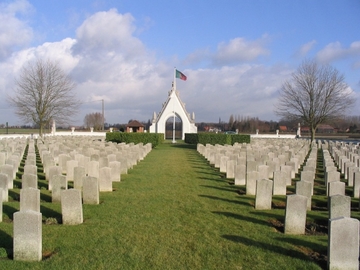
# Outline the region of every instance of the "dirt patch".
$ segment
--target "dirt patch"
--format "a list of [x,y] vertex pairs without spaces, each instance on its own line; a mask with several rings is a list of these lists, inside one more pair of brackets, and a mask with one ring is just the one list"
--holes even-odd
[[246,190],[244,189],[238,189],[237,192],[239,195],[246,195]]
[[[323,269],[327,269],[327,255],[316,252],[309,248],[302,246],[295,246],[295,248],[315,262]],[[305,231],[305,235],[326,235],[327,233],[328,228],[324,224],[312,222],[310,222],[306,224]],[[275,230],[278,232],[284,233],[284,224],[282,221],[275,219],[271,219],[267,221],[275,228]]]
[[285,209],[286,207],[286,203],[284,202],[273,202],[272,204],[272,208],[277,209]]
[[327,235],[328,231],[328,226],[324,224],[322,224],[318,222],[308,222],[306,223],[305,234],[308,235]]
[[271,219],[267,221],[274,227],[276,231],[283,233],[284,231],[284,223],[283,223],[280,221],[276,219]]
[[56,255],[59,251],[60,250],[56,249],[52,251],[43,251],[42,256],[42,260],[46,260],[51,258],[52,256]]
[[322,254],[314,251],[309,248],[301,246],[296,246],[296,249],[310,258],[314,261],[319,265],[320,265],[322,269],[327,269],[327,259],[328,261],[327,255]]
[[[327,235],[328,230],[327,223],[326,225],[321,223],[322,222],[307,222],[305,228],[305,235]],[[275,219],[269,219],[268,222],[279,232],[284,232],[284,224],[282,221]]]

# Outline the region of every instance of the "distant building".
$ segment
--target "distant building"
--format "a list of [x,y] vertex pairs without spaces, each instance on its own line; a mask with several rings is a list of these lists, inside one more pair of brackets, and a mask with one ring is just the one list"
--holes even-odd
[[136,120],[132,120],[131,123],[130,121],[126,127],[126,132],[136,132],[143,133],[144,131],[144,125],[139,122]]
[[319,125],[317,129],[317,132],[320,133],[334,133],[335,131],[335,130],[332,126],[324,124],[320,125]]
[[286,126],[279,126],[279,131],[282,132],[287,132],[288,130]]
[[[334,133],[336,132],[335,128],[329,125],[325,124],[321,124],[321,126],[320,124],[316,130],[317,133]],[[301,126],[301,132],[306,133],[310,133],[310,128],[306,126]]]

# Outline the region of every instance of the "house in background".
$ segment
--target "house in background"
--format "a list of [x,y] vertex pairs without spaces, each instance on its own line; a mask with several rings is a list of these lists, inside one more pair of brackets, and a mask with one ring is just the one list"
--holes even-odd
[[[325,124],[321,124],[321,126],[320,124],[316,130],[316,133],[336,133],[336,129],[333,127],[329,125]],[[306,126],[301,126],[301,132],[304,133],[310,133],[310,128]]]
[[144,125],[140,123],[140,122],[136,120],[131,120],[133,121],[130,121],[126,127],[126,132],[136,132],[143,133],[144,131]]
[[332,126],[324,124],[322,124],[318,126],[317,131],[319,133],[335,133],[335,130]]
[[288,131],[286,126],[279,126],[279,131],[282,132],[287,132]]

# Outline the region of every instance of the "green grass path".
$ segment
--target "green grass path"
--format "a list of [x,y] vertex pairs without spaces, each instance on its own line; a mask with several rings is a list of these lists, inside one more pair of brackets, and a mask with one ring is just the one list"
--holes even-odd
[[[283,220],[284,209],[275,209],[267,211],[256,211],[253,206],[254,196],[238,195],[239,187],[234,186],[196,152],[195,147],[180,142],[176,144],[165,143],[152,150],[147,157],[122,177],[121,183],[113,183],[114,191],[100,194],[101,205],[84,205],[84,223],[77,226],[51,225],[43,225],[43,252],[49,254],[49,258],[39,263],[25,263],[8,260],[0,260],[0,268],[5,269],[57,269],[322,269],[305,254],[308,250],[322,251],[326,250],[326,237],[287,236],[277,230],[270,224],[269,219]],[[43,218],[60,215],[60,205],[42,201]],[[3,233],[2,237],[10,241],[11,229],[8,223],[0,224],[0,228]],[[16,201],[8,204],[15,208]]]

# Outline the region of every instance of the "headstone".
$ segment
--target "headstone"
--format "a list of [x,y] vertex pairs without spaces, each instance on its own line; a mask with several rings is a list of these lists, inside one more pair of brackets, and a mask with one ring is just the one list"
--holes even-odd
[[58,159],[59,163],[58,161],[59,168],[60,166],[62,170],[61,173],[66,173],[66,165],[67,161],[71,159],[69,155],[65,154],[60,154],[58,157]]
[[329,182],[328,185],[328,191],[327,195],[329,196],[338,195],[345,195],[345,183],[343,182],[337,181],[339,182]]
[[229,161],[229,157],[228,156],[224,156],[224,155],[220,157],[220,165],[219,169],[221,173],[226,173],[226,172],[227,164],[226,166],[228,159]]
[[280,170],[280,166],[279,163],[274,160],[270,160],[266,162],[266,166],[267,165],[269,166],[268,173],[268,177],[266,178],[272,178],[274,173],[274,172]]
[[13,213],[13,255],[15,261],[41,261],[42,257],[42,214],[39,212],[29,210],[23,212],[21,211]]
[[288,173],[284,171],[276,171],[274,172],[273,181],[273,195],[286,195],[287,187],[287,183]]
[[83,203],[86,204],[99,204],[99,188],[98,179],[94,177],[89,176],[85,176],[84,178],[83,176]]
[[302,171],[300,175],[300,181],[303,181],[311,183],[311,195],[313,195],[313,190],[315,177],[315,173],[314,172],[309,170],[310,171]]
[[353,193],[354,198],[358,198],[360,197],[359,193],[360,195],[360,170],[359,172],[355,172],[354,175],[354,180]]
[[116,161],[116,155],[114,154],[109,154],[107,157],[109,162],[111,162]]
[[6,153],[4,152],[0,152],[0,166],[5,164],[6,157]]
[[284,164],[286,164],[286,166],[291,166],[292,170],[291,171],[291,178],[295,178],[295,174],[297,170],[297,166],[296,162],[292,161],[288,161]]
[[100,157],[98,154],[92,154],[90,157],[90,161],[99,161]]
[[100,192],[112,192],[112,185],[111,172],[111,168],[107,167],[102,167],[104,168],[100,168],[99,179],[99,188]]
[[264,179],[259,179],[261,180],[257,180],[256,191],[255,205],[255,209],[262,210],[269,210],[271,209],[272,199],[272,192],[273,182],[272,180]]
[[60,202],[61,200],[61,193],[62,191],[67,189],[67,185],[66,176],[62,175],[55,175],[52,180],[52,202]]
[[55,175],[60,175],[62,174],[62,170],[61,167],[57,166],[50,166],[49,169],[49,176],[48,180],[49,180],[48,186],[48,190],[52,190],[52,185],[53,179]]
[[[345,162],[344,165],[344,175],[345,179],[349,180],[347,179],[349,179],[348,176],[349,178],[348,172],[349,174],[349,167],[353,167],[356,165],[352,162],[348,161],[349,162]],[[349,185],[350,187],[350,182]]]
[[67,190],[63,190],[61,193],[61,201],[62,219],[62,223],[66,225],[75,225],[83,223],[83,212],[81,196],[81,191],[79,190],[74,189],[71,189]]
[[235,160],[228,160],[226,164],[226,178],[229,179],[234,179],[235,177]]
[[360,168],[359,167],[351,166],[352,167],[348,167],[348,186],[353,187],[354,183],[354,176],[355,172],[359,172],[360,170]]
[[267,179],[269,174],[268,172],[269,170],[269,166],[265,165],[259,165],[258,168],[259,175],[259,179]]
[[32,174],[37,175],[37,166],[35,165],[25,165],[24,168],[24,174]]
[[82,190],[83,182],[83,177],[86,176],[85,169],[86,168],[82,167],[78,166],[79,167],[74,167],[74,189]]
[[108,163],[111,169],[111,180],[115,182],[120,182],[121,180],[121,163],[117,161],[112,161]]
[[292,185],[292,178],[293,178],[292,176],[293,170],[292,166],[286,165],[281,165],[280,168],[281,171],[283,171],[287,172],[288,176],[287,174],[287,183],[288,187],[290,185]]
[[21,189],[20,192],[20,211],[25,211],[29,210],[33,211],[40,212],[40,190],[36,189],[38,188],[34,188],[28,187],[30,188]]
[[259,178],[259,172],[255,171],[248,171],[246,177],[246,195],[256,195],[256,180],[260,179]]
[[88,163],[88,175],[96,178],[99,178],[99,162],[97,161],[93,160]]
[[247,160],[246,165],[246,172],[248,172],[257,171],[258,163],[257,161],[251,161]]
[[38,188],[38,179],[37,175],[33,174],[29,174],[27,173],[22,175],[22,189],[29,188]]
[[109,167],[109,162],[108,157],[100,157],[99,160],[99,168],[105,167]]
[[297,195],[301,195],[307,197],[307,210],[311,211],[311,205],[312,189],[312,185],[310,182],[302,181],[297,181],[296,184],[296,193]]
[[306,221],[307,203],[308,198],[304,196],[300,195],[287,195],[286,203],[285,220],[285,224],[284,233],[287,234],[305,234]]
[[328,199],[329,211],[329,219],[331,219],[341,217],[351,217],[351,198],[348,196],[341,195],[337,194],[339,195],[334,195],[329,197]]
[[238,164],[236,165],[235,166],[235,180],[234,184],[237,185],[245,185],[246,183],[246,165],[242,164]]
[[338,218],[330,219],[328,229],[328,270],[339,269],[344,269],[349,270],[354,269],[359,269],[359,221],[356,219],[345,217],[340,217]]
[[8,177],[8,182],[7,180],[8,185],[8,189],[13,189],[13,184],[14,176],[13,178],[14,171],[13,166],[9,164],[5,164],[0,166],[0,173],[3,173],[7,175]]
[[5,173],[0,173],[0,188],[2,191],[2,202],[8,202],[8,175],[4,174]]
[[336,171],[332,171],[328,172],[325,172],[325,179],[326,191],[327,196],[328,194],[328,187],[330,182],[339,182],[340,180],[340,172]]
[[66,163],[66,177],[67,181],[73,181],[74,179],[74,168],[78,166],[78,161],[74,160],[68,160]]

